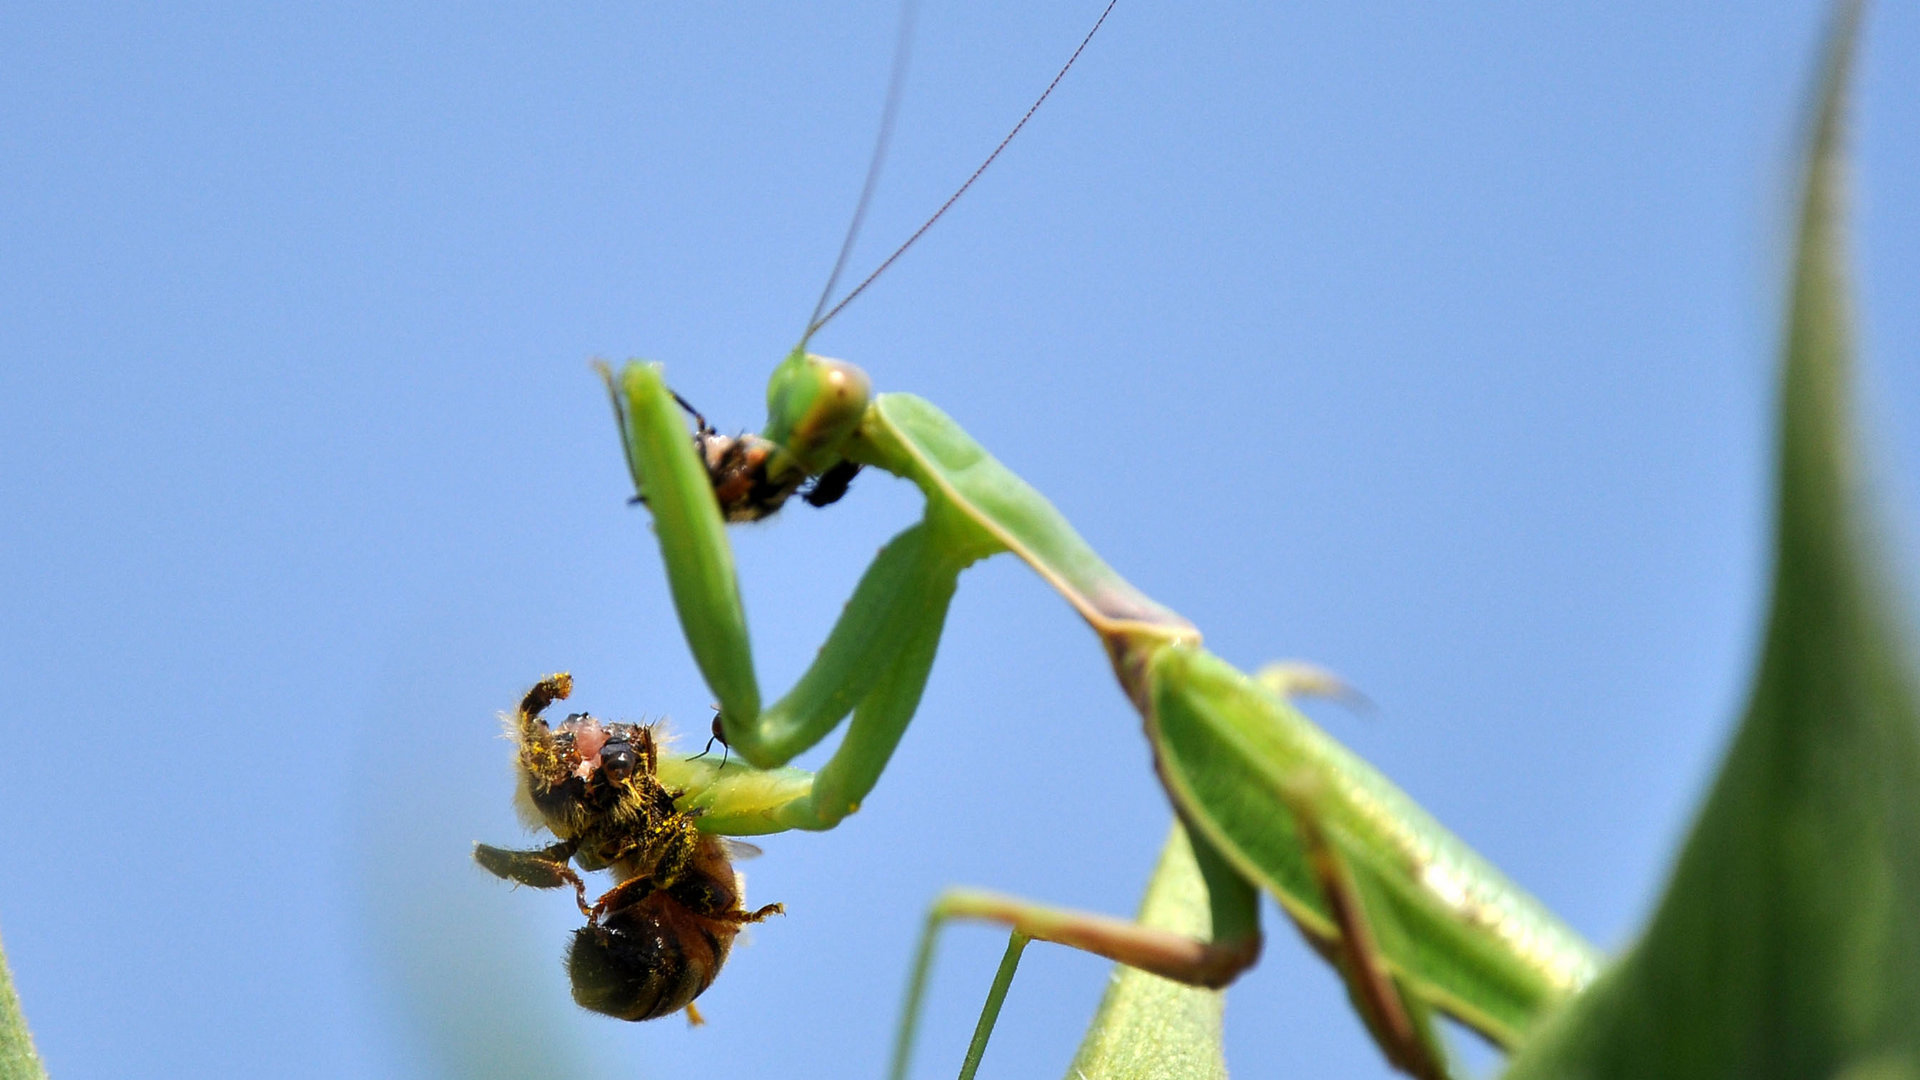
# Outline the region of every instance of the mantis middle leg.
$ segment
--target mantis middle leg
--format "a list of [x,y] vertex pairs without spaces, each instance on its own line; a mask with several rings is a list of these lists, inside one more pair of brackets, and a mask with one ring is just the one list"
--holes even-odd
[[[1205,839],[1177,824],[1165,847],[1137,921],[1053,907],[998,894],[959,889],[945,891],[930,909],[912,970],[897,1035],[890,1077],[905,1080],[939,931],[953,919],[988,921],[1011,927],[1011,940],[978,1024],[962,1075],[977,1065],[1024,947],[1029,940],[1052,941],[1115,961],[1143,974],[1122,976],[1111,986],[1100,1012],[1125,1011],[1168,1032],[1184,1024],[1196,1037],[1156,1039],[1154,1056],[1218,1052],[1219,1009],[1148,976],[1197,990],[1220,990],[1258,959],[1261,945],[1257,888],[1237,873]],[[1431,1010],[1393,976],[1377,945],[1400,934],[1387,907],[1368,897],[1318,814],[1316,786],[1305,776],[1290,794],[1314,868],[1313,876],[1337,922],[1339,934],[1331,940],[1300,925],[1304,936],[1340,972],[1358,1011],[1391,1064],[1419,1080],[1447,1080],[1446,1053],[1431,1022]],[[1076,1063],[1099,1060],[1106,1025],[1097,1019]],[[1155,1060],[1155,1068],[1172,1068],[1176,1062]]]

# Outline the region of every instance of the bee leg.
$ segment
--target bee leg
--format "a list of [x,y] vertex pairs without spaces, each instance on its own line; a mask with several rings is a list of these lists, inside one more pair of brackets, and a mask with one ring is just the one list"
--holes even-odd
[[694,1027],[704,1026],[706,1022],[703,1016],[696,1007],[694,1003],[689,1002],[685,1007],[684,1011],[686,1012],[689,1026]]
[[690,874],[700,842],[699,835],[694,829],[687,826],[695,815],[677,815],[678,821],[670,819],[661,826],[656,839],[650,839],[648,843],[656,857],[648,875],[656,889],[670,889],[698,875]]
[[681,395],[669,389],[668,392],[680,407],[694,418],[698,431],[698,435],[713,435],[717,433],[702,414]]
[[638,731],[636,740],[643,763],[643,774],[650,777],[657,773],[658,765],[658,750],[652,726],[642,728]]
[[852,481],[861,468],[859,464],[843,460],[814,479],[807,491],[802,496],[806,503],[817,508],[823,508],[840,500],[848,491]]
[[541,719],[541,713],[555,701],[567,698],[572,693],[572,678],[567,672],[545,676],[530,688],[519,705],[513,725],[513,736],[518,746],[518,760],[537,791],[550,789],[566,781],[569,767],[547,723]]
[[770,903],[749,916],[744,910],[740,915],[747,915],[741,922],[764,922],[775,915],[785,915],[788,906],[783,903]]
[[475,844],[474,859],[480,866],[496,876],[520,884],[538,888],[556,888],[571,884],[576,894],[576,901],[582,913],[592,916],[592,910],[587,903],[584,882],[568,864],[576,846],[568,840],[544,848],[528,851],[503,849],[484,844]]
[[706,917],[719,921],[741,925],[760,923],[775,915],[785,915],[784,905],[780,903],[772,903],[750,912],[739,908],[727,910],[713,910],[700,912]]
[[582,906],[588,915],[590,924],[597,924],[600,918],[610,912],[617,911],[639,901],[659,890],[652,876],[643,875],[619,883],[605,893],[589,908]]
[[568,698],[572,690],[572,680],[570,674],[564,672],[547,676],[538,681],[523,698],[518,710],[519,716],[524,720],[530,721],[536,719],[553,701]]

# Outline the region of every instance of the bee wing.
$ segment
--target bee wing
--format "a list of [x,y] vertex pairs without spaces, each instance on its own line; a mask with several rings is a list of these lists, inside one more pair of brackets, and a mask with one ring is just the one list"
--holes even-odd
[[756,858],[764,854],[764,850],[754,844],[730,838],[721,838],[730,859],[736,861]]

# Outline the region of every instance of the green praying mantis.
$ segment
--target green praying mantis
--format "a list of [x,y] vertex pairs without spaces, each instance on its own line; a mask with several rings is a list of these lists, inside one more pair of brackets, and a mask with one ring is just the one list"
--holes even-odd
[[[934,917],[1001,921],[1026,937],[1070,945],[1183,983],[1220,988],[1255,961],[1260,947],[1258,894],[1272,894],[1313,945],[1338,966],[1391,1061],[1416,1075],[1442,1075],[1427,1016],[1436,1009],[1511,1047],[1546,1009],[1583,986],[1598,968],[1596,951],[1420,809],[1392,783],[1305,718],[1288,700],[1307,680],[1282,668],[1263,679],[1244,674],[1205,650],[1193,625],[1137,590],[1099,558],[1054,508],[930,403],[908,394],[874,394],[860,368],[800,349],[778,365],[769,385],[769,423],[760,435],[720,437],[702,421],[690,438],[680,404],[655,365],[634,362],[607,376],[635,484],[650,509],[677,612],[696,661],[716,699],[729,748],[757,769],[777,769],[852,717],[843,741],[819,772],[742,773],[732,788],[714,780],[689,796],[703,830],[731,835],[832,828],[855,810],[877,782],[916,709],[961,571],[997,553],[1015,554],[1065,598],[1094,630],[1126,695],[1140,712],[1160,778],[1191,841],[1209,897],[1213,935],[1203,942],[1126,922],[983,893],[953,892],[937,902]],[[763,706],[724,525],[769,515],[797,491],[826,502],[855,467],[880,469],[913,482],[926,498],[925,514],[878,552],[809,669],[781,699]]]
[[[1470,1026],[1501,1047],[1513,1047],[1545,1012],[1592,980],[1601,959],[1592,947],[1429,816],[1390,781],[1303,716],[1289,699],[1328,688],[1312,670],[1280,666],[1249,676],[1207,651],[1191,622],[1142,593],[1103,561],[1044,497],[997,461],[935,405],[907,393],[876,393],[862,368],[809,353],[806,343],[845,301],[812,323],[769,380],[767,425],[757,434],[722,436],[668,387],[660,366],[634,361],[615,371],[602,365],[638,500],[649,508],[681,628],[720,710],[715,731],[745,765],[662,756],[658,776],[704,833],[733,836],[834,828],[872,792],[917,708],[962,570],[993,555],[1013,554],[1056,590],[1092,628],[1122,689],[1140,714],[1159,778],[1188,839],[1207,900],[1212,931],[1202,937],[983,892],[951,890],[933,905],[894,1063],[903,1072],[933,934],[951,918],[989,920],[1010,926],[1014,937],[968,1061],[975,1064],[1021,948],[1029,938],[1065,944],[1187,985],[1223,988],[1260,956],[1260,894],[1272,895],[1312,946],[1338,969],[1360,1014],[1391,1063],[1416,1077],[1447,1076],[1446,1055],[1431,1026],[1436,1011]],[[877,553],[811,665],[784,696],[763,703],[725,525],[772,515],[796,495],[819,507],[834,503],[861,469],[878,469],[913,483],[925,498],[924,514]],[[813,774],[786,765],[852,717],[828,762]]]

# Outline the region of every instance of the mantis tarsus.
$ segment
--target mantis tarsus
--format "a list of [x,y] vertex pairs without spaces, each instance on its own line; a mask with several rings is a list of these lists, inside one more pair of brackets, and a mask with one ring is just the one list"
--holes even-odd
[[[662,759],[662,780],[682,790],[703,831],[736,836],[832,827],[855,810],[877,782],[918,704],[961,571],[996,553],[1014,553],[1069,602],[1095,632],[1124,691],[1142,716],[1159,777],[1186,831],[1210,901],[1212,934],[1205,940],[987,893],[953,891],[936,902],[928,935],[949,918],[991,919],[1014,929],[1006,974],[1026,938],[1063,943],[1194,986],[1224,987],[1260,955],[1259,893],[1272,894],[1314,947],[1338,968],[1388,1060],[1415,1076],[1445,1076],[1446,1064],[1429,1017],[1437,1010],[1510,1047],[1546,1009],[1588,982],[1599,964],[1596,951],[1431,818],[1385,778],[1298,713],[1288,695],[1315,689],[1312,679],[1285,668],[1250,677],[1205,650],[1194,625],[1133,587],[1095,554],[1054,507],[930,403],[908,394],[875,394],[861,368],[808,353],[805,342],[824,321],[816,315],[799,345],[774,371],[768,390],[769,421],[761,434],[723,438],[701,421],[690,439],[684,407],[652,364],[605,371],[637,495],[649,506],[682,629],[718,705],[728,747],[752,769]],[[763,706],[724,524],[770,515],[796,492],[820,506],[837,498],[858,468],[876,468],[913,482],[925,497],[925,513],[877,554],[810,667],[784,696]],[[852,715],[847,734],[817,774],[782,767]]]

